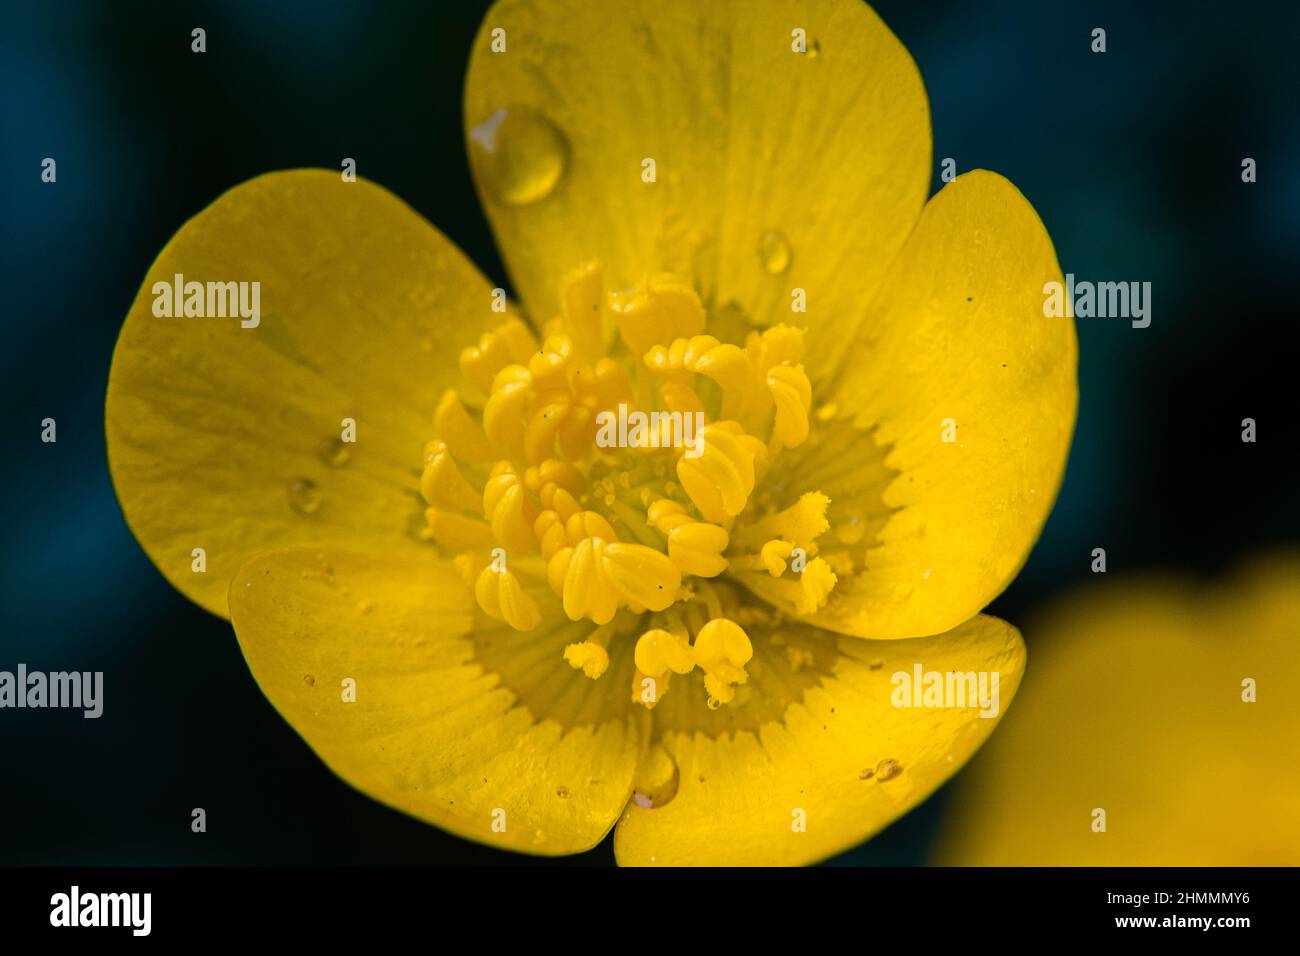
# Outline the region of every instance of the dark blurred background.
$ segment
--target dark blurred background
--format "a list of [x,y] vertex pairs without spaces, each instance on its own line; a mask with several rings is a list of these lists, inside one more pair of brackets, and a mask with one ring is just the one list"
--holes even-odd
[[[470,45],[486,2],[58,2],[6,3],[0,32],[4,341],[0,669],[104,670],[108,704],[101,720],[86,723],[75,711],[0,712],[0,864],[538,863],[457,839],[368,800],[331,775],[268,704],[251,679],[228,624],[201,611],[165,584],[126,529],[107,475],[101,414],[110,358],[120,325],[153,258],[181,224],[231,186],[268,170],[358,161],[360,173],[391,189],[450,236],[493,278],[509,286],[474,194],[461,141],[460,94]],[[1300,242],[1300,8],[1294,3],[935,2],[881,0],[873,5],[920,65],[934,120],[935,189],[941,158],[1002,172],[1026,194],[1048,226],[1064,270],[1084,279],[1152,282],[1152,326],[1138,331],[1123,320],[1080,319],[1080,413],[1070,464],[1057,506],[1022,575],[990,610],[1010,620],[1088,576],[1091,549],[1106,547],[1110,574],[1161,567],[1211,576],[1256,550],[1300,540],[1295,444]],[[947,798],[944,791],[836,864],[924,863]],[[611,864],[611,839],[565,863]],[[209,833],[190,833],[190,808],[207,808]],[[40,161],[57,158],[58,185],[40,183]],[[1258,420],[1259,442],[1240,442],[1241,418]],[[41,444],[40,421],[58,420],[58,444]],[[207,54],[190,53],[192,27],[207,29]],[[1092,28],[1107,29],[1107,53],[1089,52]],[[1258,183],[1241,183],[1242,158],[1257,159]]]

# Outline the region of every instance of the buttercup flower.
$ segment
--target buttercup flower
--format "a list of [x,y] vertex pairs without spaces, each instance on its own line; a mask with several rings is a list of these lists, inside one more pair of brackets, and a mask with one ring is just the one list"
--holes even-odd
[[[1016,691],[1024,649],[1013,627],[977,612],[1013,578],[1040,530],[1059,484],[1074,419],[1076,346],[1071,323],[1043,317],[1042,287],[1061,273],[1041,221],[1012,184],[987,171],[962,175],[927,202],[931,153],[927,99],[914,62],[872,11],[858,1],[606,4],[501,2],[488,13],[473,51],[465,92],[466,142],[477,186],[523,307],[520,312],[440,233],[381,187],[320,170],[271,173],[232,189],[180,230],[153,265],[117,343],[106,406],[111,470],[129,525],[165,577],[195,601],[232,621],[251,670],[271,702],[336,773],[372,797],[470,839],[534,854],[587,850],[618,824],[614,849],[622,864],[804,863],[856,844],[914,806],[961,766],[996,724],[976,707],[894,707],[892,675],[905,671],[997,673],[1004,707]],[[155,315],[155,284],[181,284],[187,316],[204,315],[205,282],[260,282],[259,322]]]
[[1031,678],[1014,714],[961,780],[938,856],[941,862],[955,865],[1190,866],[1293,866],[1300,862],[1300,824],[1294,806],[1300,783],[1300,679],[1295,643],[1300,627],[1300,555],[1288,552],[1258,560],[1211,588],[1175,578],[1117,578],[1050,604],[1036,628]]

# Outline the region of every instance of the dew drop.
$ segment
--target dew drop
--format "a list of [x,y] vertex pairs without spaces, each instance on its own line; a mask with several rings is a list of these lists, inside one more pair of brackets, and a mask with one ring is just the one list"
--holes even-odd
[[305,683],[309,686],[314,686],[315,682],[314,676],[310,674],[306,674],[303,679]]
[[647,763],[638,770],[638,775],[634,782],[632,800],[639,808],[647,810],[663,807],[674,799],[678,791],[680,783],[680,770],[676,763],[661,745],[655,744],[651,748]]
[[471,160],[481,180],[497,200],[510,205],[523,205],[539,201],[551,193],[564,174],[568,158],[569,146],[563,134],[541,113],[528,107],[512,107],[497,110],[470,132]]
[[782,233],[775,231],[770,231],[764,234],[759,244],[759,251],[760,261],[764,270],[771,275],[777,275],[785,272],[789,267],[791,260],[791,250],[788,242]]
[[707,705],[710,710],[718,710],[721,705],[720,699],[710,696],[707,701]]
[[859,775],[859,779],[864,780],[868,780],[872,778],[875,773],[873,769],[868,768],[861,771]]
[[895,760],[891,758],[887,758],[880,761],[875,770],[875,775],[879,783],[887,781],[896,777],[903,772],[903,767]]
[[349,444],[336,437],[330,437],[321,441],[318,446],[318,456],[322,462],[331,467],[340,467],[350,461],[351,449]]
[[313,514],[319,509],[321,502],[319,490],[315,482],[306,478],[300,478],[291,483],[289,490],[289,495],[291,507],[300,514],[307,515]]
[[565,799],[570,796],[570,791],[566,786],[561,786],[557,788],[556,794],[558,798]]

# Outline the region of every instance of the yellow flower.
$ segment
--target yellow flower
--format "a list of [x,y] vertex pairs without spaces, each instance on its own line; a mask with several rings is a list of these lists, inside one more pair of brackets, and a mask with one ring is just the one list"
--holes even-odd
[[[195,601],[232,621],[253,674],[272,703],[335,772],[371,797],[472,840],[529,852],[559,855],[591,848],[618,822],[615,853],[626,864],[806,863],[852,846],[916,805],[960,767],[996,724],[973,708],[895,708],[891,675],[909,670],[998,672],[1004,704],[1016,692],[1025,653],[1016,630],[979,612],[1022,565],[1056,494],[1074,420],[1076,344],[1071,323],[1043,317],[1042,286],[1062,278],[1049,237],[1024,197],[995,173],[968,172],[927,201],[931,157],[927,98],[913,60],[868,7],[856,2],[502,2],[488,13],[472,54],[465,95],[466,141],[478,188],[531,325],[439,232],[381,187],[318,170],[269,174],[232,189],[180,230],[154,264],[123,328],[111,372],[106,421],[112,473],[129,525],[165,577]],[[151,289],[180,275],[188,281],[260,281],[261,320],[155,317]],[[650,426],[616,427],[615,413],[676,413]]]
[[1295,645],[1300,626],[1300,553],[1260,559],[1217,587],[1171,578],[1136,578],[1098,584],[1051,605],[1038,620],[1030,679],[1014,713],[959,783],[938,860],[953,865],[1078,866],[1294,866],[1300,863],[1300,823],[1295,812],[1300,783],[1300,677]]

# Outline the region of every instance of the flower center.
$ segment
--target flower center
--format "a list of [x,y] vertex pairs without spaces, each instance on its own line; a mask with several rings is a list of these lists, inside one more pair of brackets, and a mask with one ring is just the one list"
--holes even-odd
[[566,647],[565,660],[595,680],[609,667],[609,641],[636,634],[633,699],[652,708],[673,677],[700,669],[712,708],[732,700],[754,650],[742,623],[755,619],[727,573],[766,571],[801,614],[823,606],[837,578],[817,548],[830,499],[814,490],[786,509],[761,512],[752,502],[756,488],[784,450],[809,439],[812,389],[803,367],[803,331],[781,324],[749,335],[743,347],[706,334],[707,312],[690,284],[671,274],[653,275],[636,288],[606,296],[600,263],[588,263],[563,281],[562,314],[546,324],[541,344],[523,321],[508,319],[459,356],[465,388],[445,392],[434,415],[437,438],[426,445],[420,487],[432,540],[455,558],[483,613],[525,633],[542,625],[544,603],[557,600],[567,618],[593,625],[587,640]]

